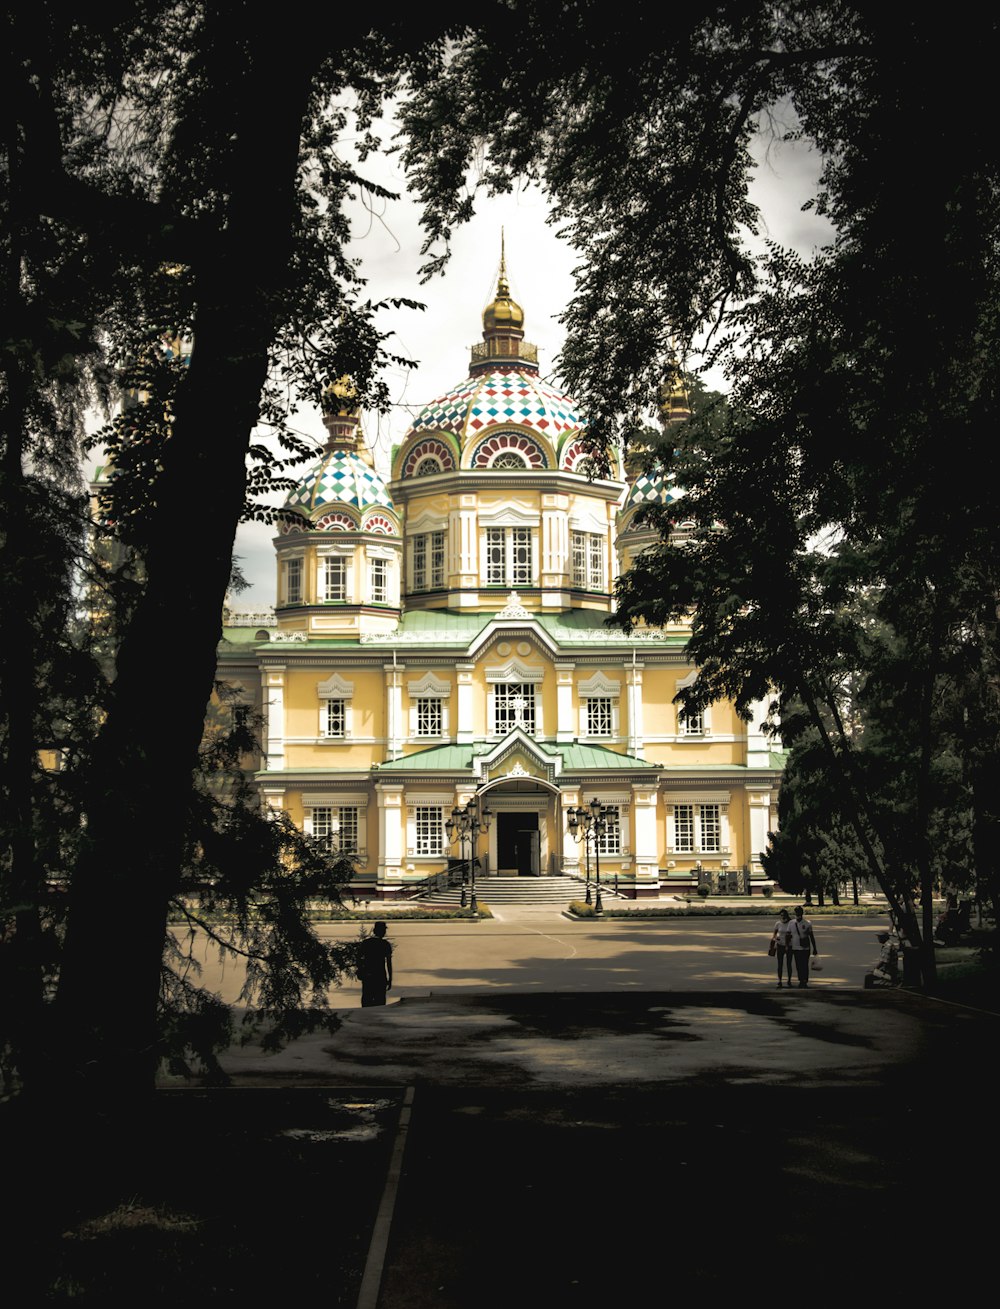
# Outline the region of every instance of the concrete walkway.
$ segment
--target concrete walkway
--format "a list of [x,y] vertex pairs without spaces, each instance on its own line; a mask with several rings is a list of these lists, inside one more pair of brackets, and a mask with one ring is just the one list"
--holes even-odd
[[446,995],[342,1012],[337,1034],[302,1038],[277,1055],[233,1049],[222,1060],[237,1086],[337,1087],[364,1101],[389,1093],[402,1105],[361,1289],[351,1309],[495,1309],[614,1305],[654,1297],[731,1302],[801,1276],[814,1306],[917,1283],[927,1299],[951,1294],[954,1259],[964,1260],[990,1238],[991,1207],[978,1199],[998,1160],[988,1073],[1000,1028],[1000,1018],[896,991],[753,992]]
[[382,1081],[395,1084],[537,1088],[688,1084],[707,1077],[714,1085],[879,1086],[902,1077],[966,1078],[982,1068],[983,1050],[992,1049],[1000,1032],[1000,1017],[928,1000],[903,991],[808,990],[758,993],[742,991],[672,994],[598,993],[486,996],[458,994],[402,1001],[375,1009],[344,1009],[338,1033],[301,1037],[278,1054],[265,1054],[255,1047],[234,1048],[221,1058],[224,1069],[241,1083],[307,1079],[344,1086]]

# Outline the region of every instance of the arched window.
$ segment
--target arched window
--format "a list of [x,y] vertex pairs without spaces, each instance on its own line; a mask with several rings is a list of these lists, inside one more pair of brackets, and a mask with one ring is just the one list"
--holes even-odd
[[437,458],[429,456],[420,460],[417,465],[413,475],[416,477],[422,477],[439,473],[442,471],[441,465]]
[[490,466],[491,470],[504,469],[525,469],[528,465],[522,456],[512,451],[505,451],[495,458]]

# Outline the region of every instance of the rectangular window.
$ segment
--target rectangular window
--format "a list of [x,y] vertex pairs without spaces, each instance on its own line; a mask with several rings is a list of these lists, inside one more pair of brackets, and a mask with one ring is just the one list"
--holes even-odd
[[289,604],[302,603],[302,571],[303,561],[299,557],[286,561],[286,599]]
[[412,556],[412,585],[414,591],[443,588],[445,584],[445,533],[441,531],[414,535],[410,541]]
[[324,562],[322,586],[322,600],[329,602],[347,600],[346,585],[346,561],[341,558],[328,557]]
[[370,559],[370,594],[372,603],[388,603],[388,562],[384,559]]
[[611,736],[613,720],[612,715],[612,699],[608,697],[589,697],[586,702],[587,710],[587,736]]
[[502,585],[506,583],[506,545],[504,529],[490,528],[487,531],[487,584],[494,585]]
[[674,806],[675,840],[674,850],[679,853],[691,853],[694,849],[694,822],[693,805],[680,804]]
[[701,805],[700,810],[701,840],[700,847],[703,852],[710,853],[718,853],[721,849],[721,831],[720,810],[718,805]]
[[443,724],[442,701],[437,697],[418,698],[416,705],[416,736],[431,736],[437,737],[443,735]]
[[603,591],[605,586],[604,575],[604,545],[603,538],[597,534],[591,534],[589,538],[589,586],[591,590]]
[[417,806],[415,812],[416,855],[440,855],[443,849],[444,831],[441,808],[436,806]]
[[346,707],[344,699],[330,699],[326,701],[325,725],[324,736],[335,738],[342,738],[346,736]]
[[536,714],[535,687],[530,683],[501,683],[494,686],[494,735],[503,735],[519,726],[530,735],[535,732]]
[[343,853],[352,854],[358,852],[358,809],[354,807],[323,807],[312,809],[313,836],[324,841],[329,849]]
[[532,532],[530,528],[488,528],[486,534],[486,581],[488,585],[503,585],[515,587],[531,586],[533,579],[533,551]]
[[427,535],[416,535],[411,539],[412,561],[412,584],[415,591],[425,590],[427,586]]
[[605,823],[604,830],[598,836],[598,848],[601,855],[619,855],[621,851],[621,837],[620,812],[618,806],[603,806],[603,816]]
[[530,586],[532,579],[531,529],[525,528],[511,529],[511,558],[510,579],[513,586]]
[[582,588],[586,587],[587,581],[587,539],[586,534],[579,532],[571,532],[571,555],[572,581],[574,586]]
[[680,714],[679,718],[681,734],[685,736],[704,736],[704,712],[699,711]]
[[430,585],[432,589],[439,589],[445,586],[445,535],[443,531],[430,533]]

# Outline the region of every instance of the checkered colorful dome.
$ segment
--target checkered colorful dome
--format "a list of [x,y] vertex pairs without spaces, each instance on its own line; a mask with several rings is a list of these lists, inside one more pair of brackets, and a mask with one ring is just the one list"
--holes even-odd
[[450,391],[422,409],[407,433],[407,438],[425,432],[437,431],[450,433],[458,437],[464,449],[466,443],[484,436],[492,429],[515,426],[545,438],[554,450],[565,433],[583,430],[584,424],[573,400],[549,387],[536,376],[516,369],[499,370],[467,377]]
[[348,505],[360,510],[377,505],[395,512],[394,506],[382,479],[360,456],[351,451],[329,451],[303,476],[298,485],[286,498],[285,507],[297,509],[311,517],[315,511],[338,505]]
[[634,523],[634,511],[643,505],[652,504],[670,504],[677,496],[668,488],[661,471],[652,473],[642,473],[637,476],[629,489],[619,514],[620,530],[629,531]]

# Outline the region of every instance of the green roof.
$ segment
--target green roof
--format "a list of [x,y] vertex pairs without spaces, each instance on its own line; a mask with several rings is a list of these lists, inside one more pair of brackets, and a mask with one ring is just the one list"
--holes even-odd
[[[539,753],[550,757],[561,756],[563,771],[623,769],[628,770],[658,770],[658,765],[598,745],[584,745],[575,742],[557,745],[535,744]],[[497,744],[476,743],[472,745],[447,745],[429,748],[393,761],[386,761],[376,767],[378,771],[471,771],[474,758],[491,752]]]

